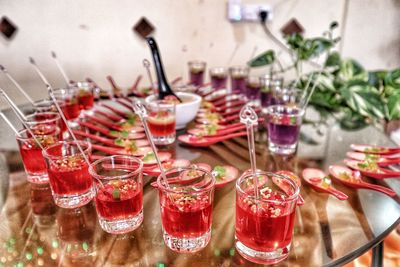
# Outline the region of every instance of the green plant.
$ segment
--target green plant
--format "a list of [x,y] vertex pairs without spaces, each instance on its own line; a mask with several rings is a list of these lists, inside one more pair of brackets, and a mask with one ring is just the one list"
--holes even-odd
[[[372,123],[379,123],[400,119],[400,69],[390,70],[366,71],[355,59],[343,59],[338,52],[332,51],[336,43],[340,41],[340,37],[334,37],[334,30],[339,24],[332,22],[329,29],[322,37],[306,38],[298,33],[285,37],[287,46],[292,59],[292,64],[285,68],[273,71],[273,73],[284,73],[294,69],[298,77],[296,87],[305,90],[309,81],[311,87],[315,84],[316,88],[309,102],[320,114],[320,121],[326,121],[326,116],[332,116],[337,119],[342,127],[348,129],[358,129]],[[255,58],[248,63],[250,67],[273,66],[277,59],[274,50],[268,50]],[[303,74],[302,71],[304,63],[310,63],[315,58],[325,53],[327,56],[321,71],[321,75],[316,75],[319,71]]]

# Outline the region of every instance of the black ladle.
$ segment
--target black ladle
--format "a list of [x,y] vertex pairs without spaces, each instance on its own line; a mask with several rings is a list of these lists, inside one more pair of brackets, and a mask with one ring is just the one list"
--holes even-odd
[[167,96],[173,96],[177,98],[182,104],[182,101],[172,90],[168,83],[165,75],[161,58],[156,41],[153,37],[147,37],[146,39],[149,46],[151,50],[155,68],[157,76],[158,84],[158,97],[159,99],[163,99]]

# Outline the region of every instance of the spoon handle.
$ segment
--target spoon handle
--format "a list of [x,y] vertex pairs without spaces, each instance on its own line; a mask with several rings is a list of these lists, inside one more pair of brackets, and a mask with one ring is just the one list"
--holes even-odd
[[377,185],[364,182],[362,182],[363,187],[380,192],[392,197],[396,196],[396,191],[395,193],[392,189]]
[[333,195],[340,200],[344,200],[348,199],[348,196],[344,193],[332,187],[330,187],[326,190],[328,191]]

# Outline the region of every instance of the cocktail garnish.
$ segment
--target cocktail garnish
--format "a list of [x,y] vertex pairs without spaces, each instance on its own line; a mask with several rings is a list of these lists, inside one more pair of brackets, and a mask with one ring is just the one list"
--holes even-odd
[[343,172],[339,173],[338,177],[343,180],[350,181],[351,181],[353,177],[346,172]]
[[155,156],[153,152],[149,152],[143,157],[143,161],[147,162],[155,159]]
[[225,177],[226,173],[226,169],[224,167],[220,166],[215,166],[213,170],[213,175],[217,180],[221,180]]
[[331,180],[329,176],[325,176],[322,180],[321,185],[322,187],[326,188],[330,187],[331,183]]

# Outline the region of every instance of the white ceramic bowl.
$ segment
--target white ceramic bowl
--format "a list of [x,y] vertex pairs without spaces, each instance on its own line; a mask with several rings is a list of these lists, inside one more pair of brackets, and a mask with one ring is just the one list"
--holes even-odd
[[[196,116],[197,112],[199,109],[201,102],[201,98],[199,95],[191,93],[181,92],[176,92],[176,93],[179,97],[188,98],[192,98],[193,100],[189,102],[181,103],[176,105],[176,129],[181,129],[185,128],[187,124],[193,120]],[[151,95],[147,97],[146,98],[144,102],[149,103],[155,99],[156,99],[156,95]]]

